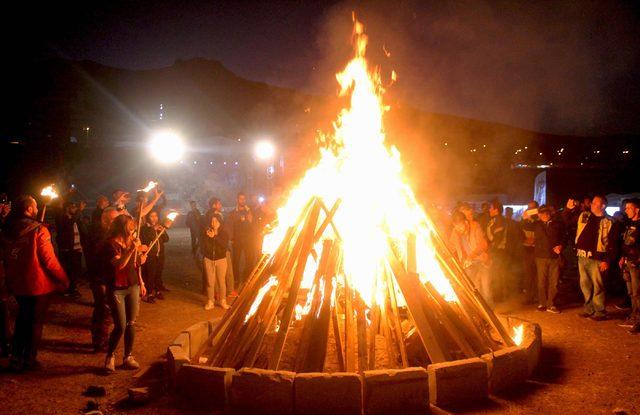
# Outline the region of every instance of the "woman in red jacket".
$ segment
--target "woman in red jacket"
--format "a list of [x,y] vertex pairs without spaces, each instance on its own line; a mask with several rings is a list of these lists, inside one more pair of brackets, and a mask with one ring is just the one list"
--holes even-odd
[[[135,332],[135,321],[139,310],[140,296],[146,295],[146,289],[139,269],[146,259],[145,253],[146,245],[141,245],[140,240],[134,237],[136,226],[134,219],[127,215],[120,215],[113,221],[109,235],[103,249],[105,264],[110,265],[106,275],[107,295],[112,313],[114,324],[109,340],[107,355],[105,361],[105,369],[109,372],[115,371],[115,351],[124,333],[124,352],[123,367],[127,369],[137,369],[139,366],[132,354]],[[141,253],[136,264],[136,251]]]
[[44,321],[52,293],[65,291],[69,285],[68,279],[55,254],[48,229],[36,219],[38,211],[37,204],[32,196],[20,196],[15,203],[15,214],[7,226],[5,263],[7,283],[10,293],[15,296],[18,306],[12,349],[11,368],[18,371],[37,367],[36,355],[41,338]]

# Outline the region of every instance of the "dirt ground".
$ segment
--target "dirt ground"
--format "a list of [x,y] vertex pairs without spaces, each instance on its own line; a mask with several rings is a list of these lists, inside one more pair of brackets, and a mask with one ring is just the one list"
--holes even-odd
[[[103,414],[175,414],[198,413],[197,408],[190,408],[165,392],[162,368],[167,344],[183,329],[196,322],[211,318],[221,313],[219,309],[207,312],[203,308],[204,297],[200,293],[200,275],[191,257],[187,229],[172,229],[164,280],[171,289],[166,300],[153,304],[142,303],[135,343],[135,354],[143,369],[139,372],[118,370],[114,375],[104,375],[102,369],[104,354],[91,353],[89,328],[92,299],[87,288],[82,288],[83,296],[78,302],[59,298],[52,306],[39,357],[43,367],[41,371],[22,374],[8,373],[5,369],[7,362],[0,359],[0,414],[82,414],[90,401],[95,401]],[[543,331],[543,350],[539,369],[527,383],[511,393],[492,398],[483,405],[465,409],[458,408],[455,413],[484,414],[609,414],[621,409],[630,414],[640,414],[640,336],[633,336],[617,326],[618,320],[595,322],[578,317],[579,305],[575,302],[558,315],[537,312],[530,306],[501,304],[497,312],[539,322]],[[126,401],[128,387],[147,384],[157,393],[152,401],[143,406],[132,406]],[[89,386],[105,386],[106,397],[90,398],[82,395]],[[563,285],[565,292],[578,290],[574,280]]]

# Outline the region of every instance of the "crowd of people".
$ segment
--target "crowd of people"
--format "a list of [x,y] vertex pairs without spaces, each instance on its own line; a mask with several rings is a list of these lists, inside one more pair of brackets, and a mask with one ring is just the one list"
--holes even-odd
[[[84,274],[93,295],[92,342],[95,353],[105,352],[105,370],[112,373],[116,368],[116,350],[124,337],[123,369],[134,369],[140,367],[134,356],[135,325],[141,300],[151,304],[163,299],[168,290],[162,281],[170,221],[163,214],[164,204],[163,192],[156,188],[147,193],[139,191],[131,214],[127,207],[134,204],[130,193],[124,190],[113,191],[111,199],[101,195],[89,215],[86,203],[72,194],[62,197],[59,206],[49,208],[49,222],[39,212],[37,201],[31,196],[20,196],[12,203],[0,194],[0,250],[0,356],[10,356],[10,367],[17,372],[38,367],[36,358],[44,321],[53,295],[59,293],[71,299],[79,298],[78,284]],[[634,334],[640,331],[640,199],[624,200],[622,214],[612,218],[606,214],[607,197],[598,195],[581,201],[570,199],[562,209],[530,202],[520,221],[516,221],[510,208],[504,209],[499,201],[486,202],[477,213],[469,203],[459,203],[449,217],[448,237],[449,247],[488,304],[492,305],[518,295],[537,305],[539,311],[560,313],[562,307],[557,298],[560,278],[573,263],[577,269],[584,305],[582,316],[597,321],[607,319],[605,277],[615,278],[617,270],[627,285],[628,304],[618,304],[620,308],[629,309],[628,319],[620,324]],[[234,207],[225,212],[220,199],[212,198],[204,215],[192,200],[185,220],[191,236],[191,250],[202,276],[205,310],[230,308],[227,299],[235,297],[259,259],[264,228],[276,218],[271,208],[256,199],[249,205],[245,194],[239,193]],[[18,308],[12,337],[9,331],[8,296],[14,296]]]
[[[168,290],[162,278],[169,235],[167,229],[173,219],[163,216],[165,205],[163,194],[157,187],[148,192],[137,191],[134,210],[129,214],[128,205],[134,205],[130,192],[121,189],[113,191],[111,199],[100,195],[89,215],[86,201],[72,190],[50,206],[46,220],[32,196],[21,196],[11,203],[5,195],[0,195],[0,238],[2,251],[0,273],[0,356],[10,356],[10,368],[16,371],[28,370],[38,366],[36,358],[44,321],[53,296],[58,293],[74,301],[81,296],[78,285],[84,275],[94,297],[91,330],[93,351],[106,353],[104,368],[110,373],[116,369],[116,349],[124,337],[123,369],[135,369],[140,367],[133,354],[136,321],[141,301],[151,304],[163,299]],[[239,193],[234,210],[224,213],[220,199],[212,198],[205,214],[201,214],[195,201],[191,201],[186,223],[191,233],[193,255],[203,276],[203,292],[206,296],[205,310],[210,310],[217,306],[228,310],[227,298],[237,296],[237,291],[257,261],[262,241],[262,229],[272,218],[266,206],[255,199],[255,206],[248,206],[246,195]],[[8,301],[11,294],[18,304],[13,336],[10,336]]]
[[560,278],[574,263],[579,273],[579,285],[584,301],[583,317],[598,321],[606,320],[608,316],[605,305],[606,289],[605,278],[620,278],[625,282],[627,298],[617,308],[629,311],[628,318],[620,324],[632,333],[640,333],[640,199],[628,199],[623,201],[620,212],[613,217],[606,214],[607,200],[603,194],[581,200],[569,199],[565,207],[557,210],[552,206],[540,206],[534,201],[530,202],[520,221],[514,220],[512,208],[504,209],[498,200],[482,204],[481,211],[476,213],[469,203],[460,203],[452,212],[448,242],[451,250],[463,266],[481,294],[489,304],[523,295],[527,303],[537,303],[537,310],[558,314],[562,310],[557,297]]

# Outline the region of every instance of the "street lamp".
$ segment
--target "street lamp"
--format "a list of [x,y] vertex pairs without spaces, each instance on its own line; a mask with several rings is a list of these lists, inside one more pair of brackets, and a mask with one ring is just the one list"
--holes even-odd
[[256,158],[260,160],[266,160],[264,161],[272,160],[275,154],[275,147],[272,142],[266,140],[262,140],[257,142],[254,149]]
[[181,159],[184,153],[185,149],[183,141],[175,132],[168,130],[163,130],[154,133],[150,139],[148,145],[152,155],[159,161],[163,163],[174,163]]

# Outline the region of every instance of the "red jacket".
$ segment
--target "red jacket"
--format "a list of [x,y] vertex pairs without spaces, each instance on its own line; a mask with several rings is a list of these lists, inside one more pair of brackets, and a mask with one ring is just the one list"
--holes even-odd
[[12,294],[16,296],[31,296],[42,295],[57,291],[62,291],[68,288],[69,281],[55,254],[48,229],[39,222],[33,219],[25,217],[16,220],[8,229],[7,242],[5,254],[5,262],[7,286]]

